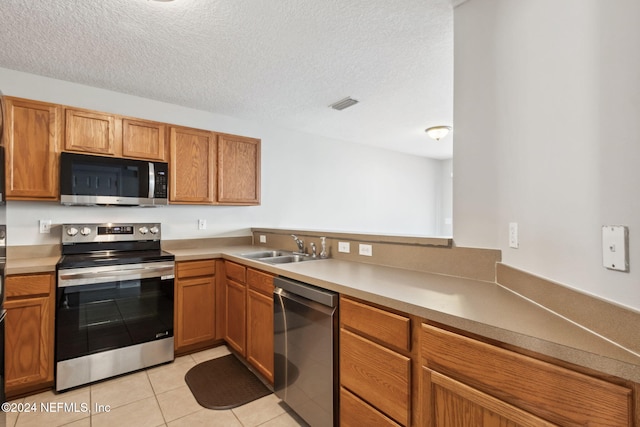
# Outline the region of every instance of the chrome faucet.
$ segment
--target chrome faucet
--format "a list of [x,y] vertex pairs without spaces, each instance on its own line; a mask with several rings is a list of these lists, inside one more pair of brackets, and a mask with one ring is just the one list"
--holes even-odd
[[310,243],[312,250],[312,255],[311,253],[312,258],[317,258],[317,248],[315,243],[313,242],[311,243]]
[[300,239],[294,234],[291,235],[298,247],[298,253],[303,254],[305,254],[304,243],[304,241]]

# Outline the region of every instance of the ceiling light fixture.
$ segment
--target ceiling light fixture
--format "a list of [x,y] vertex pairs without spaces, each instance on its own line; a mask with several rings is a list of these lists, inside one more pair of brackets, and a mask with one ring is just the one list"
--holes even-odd
[[452,126],[446,126],[442,125],[444,126],[435,126],[427,128],[425,131],[428,135],[428,136],[437,141],[444,137],[452,130]]
[[350,97],[347,97],[330,105],[328,106],[336,110],[342,110],[352,106],[360,102]]

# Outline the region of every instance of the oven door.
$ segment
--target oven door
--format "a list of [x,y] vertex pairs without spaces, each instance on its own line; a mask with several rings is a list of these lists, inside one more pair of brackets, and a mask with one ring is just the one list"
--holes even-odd
[[111,350],[167,338],[173,336],[174,280],[174,262],[159,262],[143,264],[71,269],[59,269],[58,276],[56,315],[56,363]]

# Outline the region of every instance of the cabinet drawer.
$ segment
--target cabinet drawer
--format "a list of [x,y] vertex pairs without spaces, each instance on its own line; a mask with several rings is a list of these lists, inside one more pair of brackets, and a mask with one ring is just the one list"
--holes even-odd
[[215,260],[211,259],[212,260],[186,261],[176,263],[177,276],[179,279],[191,277],[208,276],[215,275]]
[[401,426],[348,391],[341,387],[340,394],[340,427],[359,427],[363,426],[376,427],[399,427]]
[[274,286],[273,281],[274,277],[273,275],[249,268],[247,271],[247,285],[252,289],[265,295],[270,296],[273,294]]
[[341,298],[340,318],[343,326],[374,338],[388,345],[403,350],[410,351],[410,319],[406,317],[373,307],[345,298]]
[[225,267],[226,275],[227,277],[236,281],[245,285],[246,281],[246,267],[229,261],[225,261]]
[[433,370],[439,372],[537,416],[560,425],[630,425],[632,390],[546,362],[428,325],[423,323],[421,333],[421,355],[424,365]]
[[53,274],[35,274],[31,275],[23,275],[7,276],[6,281],[6,298],[50,295],[52,288],[53,278]]
[[387,415],[403,425],[409,425],[410,413],[411,390],[410,375],[411,359],[341,328],[340,337],[340,379],[341,385]]

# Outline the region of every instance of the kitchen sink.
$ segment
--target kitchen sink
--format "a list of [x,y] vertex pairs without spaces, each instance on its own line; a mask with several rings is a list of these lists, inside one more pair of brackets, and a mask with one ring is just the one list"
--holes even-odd
[[268,263],[275,264],[279,264],[299,262],[317,259],[312,257],[308,255],[302,255],[293,254],[289,255],[285,255],[259,259],[260,260]]
[[275,250],[273,251],[259,251],[239,254],[239,256],[250,259],[272,264],[283,264],[300,262],[318,259],[311,256],[298,254],[288,251],[283,251]]
[[252,252],[240,254],[241,257],[252,259],[256,259],[276,257],[284,256],[292,254],[291,252],[281,251],[255,251],[257,252]]

